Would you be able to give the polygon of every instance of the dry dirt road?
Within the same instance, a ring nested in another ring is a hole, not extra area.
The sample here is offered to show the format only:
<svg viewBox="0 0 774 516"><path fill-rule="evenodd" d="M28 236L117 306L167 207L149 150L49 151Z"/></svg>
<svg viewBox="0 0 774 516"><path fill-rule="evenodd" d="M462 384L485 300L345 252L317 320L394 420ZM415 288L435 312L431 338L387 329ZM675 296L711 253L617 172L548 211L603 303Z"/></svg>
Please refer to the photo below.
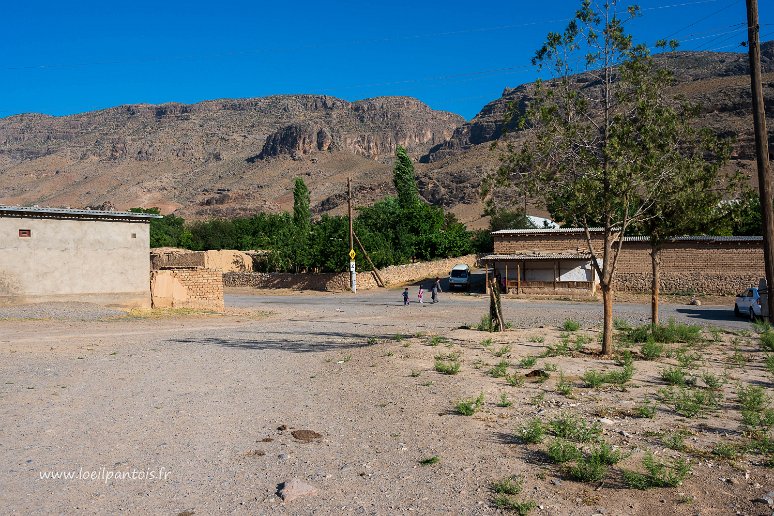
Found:
<svg viewBox="0 0 774 516"><path fill-rule="evenodd" d="M712 471L696 466L694 475L709 471L712 482L692 480L685 488L634 491L573 482L529 458L513 439L515 428L527 418L588 402L596 406L617 403L616 393L545 406L528 405L542 386L533 385L511 391L514 407L500 408L493 403L504 387L479 369L489 367L479 342L486 334L458 329L461 324L477 322L488 307L483 296L443 295L441 304L401 306L398 290L389 293L281 296L229 294L230 313L224 316L173 316L100 320L0 320L0 513L261 514L492 514L501 511L492 504L491 482L511 474L524 474L524 497L536 501L535 514L763 514L751 500L772 486L769 474L757 472L739 484L718 483L716 476L744 478L744 473L718 464ZM582 321L597 320L599 305L553 302L533 304L507 300L505 314L522 326L541 320L545 328L532 331L551 342L557 332L549 326L571 315ZM296 477L316 487L320 493L285 503L276 494L278 483ZM457 416L452 409L457 400L480 392L487 394L487 409L473 417ZM444 376L433 370L434 355L454 351L465 356L462 373ZM539 351L540 345L527 341L524 332L513 332L513 360ZM307 442L293 437L292 430L313 430L322 436ZM428 335L444 335L443 346L428 346ZM438 464L420 465L420 461L438 456ZM645 308L630 308L636 320ZM729 320L731 328L748 323ZM41 478L57 474L76 478Z"/></svg>

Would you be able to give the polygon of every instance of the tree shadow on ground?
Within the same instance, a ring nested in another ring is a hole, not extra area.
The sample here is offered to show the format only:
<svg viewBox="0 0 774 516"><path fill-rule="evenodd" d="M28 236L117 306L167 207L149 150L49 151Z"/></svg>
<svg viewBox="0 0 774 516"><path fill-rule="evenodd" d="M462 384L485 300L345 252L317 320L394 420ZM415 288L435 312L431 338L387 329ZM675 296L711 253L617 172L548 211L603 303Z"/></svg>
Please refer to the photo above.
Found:
<svg viewBox="0 0 774 516"><path fill-rule="evenodd" d="M204 336L168 339L167 342L171 342L183 344L194 344L210 346L220 346L228 348L259 351L264 350L274 350L298 353L337 351L370 347L379 343L368 343L368 338L385 339L390 337L340 332L312 332L294 331L285 333L275 332L267 333L261 338L217 337Z"/></svg>
<svg viewBox="0 0 774 516"><path fill-rule="evenodd" d="M675 311L680 314L689 319L698 319L706 321L719 322L729 322L742 321L742 319L735 316L732 310L728 309L729 310L714 308L704 308L692 307L690 308L676 308Z"/></svg>

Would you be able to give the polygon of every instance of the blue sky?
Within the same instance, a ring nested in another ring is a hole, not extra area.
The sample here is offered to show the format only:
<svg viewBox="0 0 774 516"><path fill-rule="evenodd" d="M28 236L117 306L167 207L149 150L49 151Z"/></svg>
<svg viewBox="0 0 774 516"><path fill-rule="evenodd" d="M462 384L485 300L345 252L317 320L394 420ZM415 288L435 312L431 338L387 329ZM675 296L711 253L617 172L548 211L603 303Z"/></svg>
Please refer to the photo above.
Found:
<svg viewBox="0 0 774 516"><path fill-rule="evenodd" d="M449 110L471 119L485 103L501 95L503 89L534 80L536 73L528 62L549 31L562 29L580 1L561 0L537 2L493 1L403 1L383 2L343 1L243 2L159 1L6 2L0 21L0 55L6 57L0 69L0 117L27 112L62 115L132 103L195 102L209 99L293 93L327 94L350 100L386 95L414 95L436 109ZM642 0L643 16L630 25L636 40L651 44L661 37L677 38L684 50L744 51L738 43L746 39L745 0ZM759 0L762 39L774 39L774 0Z"/></svg>

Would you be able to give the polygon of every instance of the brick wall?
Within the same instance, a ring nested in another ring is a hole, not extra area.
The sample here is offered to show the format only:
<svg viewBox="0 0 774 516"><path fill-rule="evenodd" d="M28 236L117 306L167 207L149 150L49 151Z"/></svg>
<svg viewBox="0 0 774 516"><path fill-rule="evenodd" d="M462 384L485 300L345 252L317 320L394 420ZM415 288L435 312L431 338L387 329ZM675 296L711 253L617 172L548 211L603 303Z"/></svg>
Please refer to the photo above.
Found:
<svg viewBox="0 0 774 516"><path fill-rule="evenodd" d="M344 291L349 290L349 273L307 274L230 272L223 275L225 286L235 287L248 286L258 288L282 288L327 291ZM386 267L378 272L387 286L406 284L437 277L447 278L453 265L463 263L473 267L476 261L476 255L469 255L461 257ZM357 290L368 290L378 288L376 281L371 272L359 272L357 276ZM428 282L427 289L431 286Z"/></svg>
<svg viewBox="0 0 774 516"><path fill-rule="evenodd" d="M494 254L510 254L533 251L554 252L588 252L588 246L583 233L541 233L538 234L494 235ZM595 249L602 249L602 238L592 234Z"/></svg>
<svg viewBox="0 0 774 516"><path fill-rule="evenodd" d="M708 241L678 241L666 243L661 253L661 287L664 292L734 295L749 286L757 285L759 278L765 276L762 241ZM587 250L585 239L581 233L495 235L495 254L512 254L531 251L554 252ZM650 292L651 268L650 246L648 242L624 242L622 253L617 262L615 289L638 292ZM601 256L602 239L594 234L593 246Z"/></svg>
<svg viewBox="0 0 774 516"><path fill-rule="evenodd" d="M219 271L201 268L182 268L151 271L151 287L152 307L157 308L167 307L200 309L220 311L224 311L224 292L223 273Z"/></svg>

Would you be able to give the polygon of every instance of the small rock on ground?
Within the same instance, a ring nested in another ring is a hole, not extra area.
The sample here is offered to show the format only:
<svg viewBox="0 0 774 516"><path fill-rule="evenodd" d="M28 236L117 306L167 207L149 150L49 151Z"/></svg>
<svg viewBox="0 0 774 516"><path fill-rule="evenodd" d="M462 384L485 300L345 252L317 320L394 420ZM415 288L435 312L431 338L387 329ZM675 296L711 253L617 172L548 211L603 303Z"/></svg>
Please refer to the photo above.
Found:
<svg viewBox="0 0 774 516"><path fill-rule="evenodd" d="M296 478L293 478L282 483L279 487L278 494L285 502L290 502L298 498L305 496L313 496L318 494L318 489L315 487Z"/></svg>

